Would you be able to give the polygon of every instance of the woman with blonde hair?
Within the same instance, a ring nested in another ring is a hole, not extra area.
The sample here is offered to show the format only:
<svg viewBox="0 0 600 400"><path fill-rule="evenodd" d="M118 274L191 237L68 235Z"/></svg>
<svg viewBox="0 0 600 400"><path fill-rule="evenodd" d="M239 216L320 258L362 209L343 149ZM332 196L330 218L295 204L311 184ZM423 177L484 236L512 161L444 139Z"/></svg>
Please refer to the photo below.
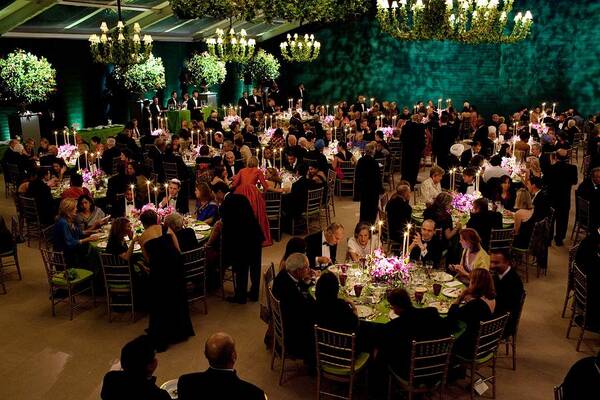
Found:
<svg viewBox="0 0 600 400"><path fill-rule="evenodd" d="M535 176L541 178L542 176L542 172L539 158L534 156L529 156L526 160L526 171L524 179L526 182L531 176Z"/></svg>
<svg viewBox="0 0 600 400"><path fill-rule="evenodd" d="M263 247L272 245L269 223L266 212L266 204L262 194L255 185L260 182L264 191L270 190L270 187L261 169L258 168L258 160L254 155L247 160L246 168L241 169L234 178L231 187L236 194L241 194L248 198L257 219L261 226L264 237Z"/></svg>
<svg viewBox="0 0 600 400"><path fill-rule="evenodd" d="M92 241L98 240L99 236L95 234L98 230L90 229L85 231L81 230L76 222L77 212L77 200L73 198L66 198L61 201L56 222L54 226L54 251L63 251L66 264L70 267L79 267L86 264L86 260L89 249L88 243Z"/></svg>
<svg viewBox="0 0 600 400"><path fill-rule="evenodd" d="M460 243L463 249L460 265L451 265L450 268L458 273L457 277L459 280L468 281L473 271L478 268L489 269L490 263L490 258L486 251L481 247L481 239L476 230L470 228L466 228L460 231Z"/></svg>
<svg viewBox="0 0 600 400"><path fill-rule="evenodd" d="M446 171L439 166L435 165L430 168L430 177L423 181L418 191L420 202L425 203L432 203L435 198L442 192L441 181Z"/></svg>
<svg viewBox="0 0 600 400"><path fill-rule="evenodd" d="M513 246L519 248L527 248L534 224L531 218L533 214L533 205L530 193L527 189L522 188L517 191L515 203L515 207L516 211L514 215L514 235L515 237Z"/></svg>

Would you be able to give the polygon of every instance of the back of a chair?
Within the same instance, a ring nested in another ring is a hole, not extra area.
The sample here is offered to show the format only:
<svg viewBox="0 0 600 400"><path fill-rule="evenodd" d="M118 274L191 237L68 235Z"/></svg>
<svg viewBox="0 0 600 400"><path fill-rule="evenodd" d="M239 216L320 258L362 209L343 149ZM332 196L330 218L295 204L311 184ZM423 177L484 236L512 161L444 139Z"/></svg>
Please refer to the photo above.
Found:
<svg viewBox="0 0 600 400"><path fill-rule="evenodd" d="M507 313L502 316L485 322L480 322L480 327L475 344L474 359L479 359L486 356L491 353L495 353L498 347L499 343L503 336L504 330L508 320L510 313Z"/></svg>
<svg viewBox="0 0 600 400"><path fill-rule="evenodd" d="M307 196L306 211L307 215L314 214L320 211L323 197L324 188L317 188L319 189L308 190Z"/></svg>
<svg viewBox="0 0 600 400"><path fill-rule="evenodd" d="M181 253L183 263L184 271L184 279L189 282L198 278L202 278L206 273L206 253L204 247L201 247L187 251Z"/></svg>
<svg viewBox="0 0 600 400"><path fill-rule="evenodd" d="M490 251L498 249L506 249L510 250L512 246L514 230L511 228L507 229L492 229L491 232L489 246Z"/></svg>
<svg viewBox="0 0 600 400"><path fill-rule="evenodd" d="M120 155L119 157L114 157L112 160L112 167L111 171L109 171L111 175L117 174L119 170L119 168L123 162L121 159Z"/></svg>
<svg viewBox="0 0 600 400"><path fill-rule="evenodd" d="M554 387L554 400L563 400L564 398L564 391L562 383L561 385L557 386Z"/></svg>
<svg viewBox="0 0 600 400"><path fill-rule="evenodd" d="M338 165L342 172L344 177L341 182L352 182L354 178L355 169L355 165L350 161L339 161Z"/></svg>
<svg viewBox="0 0 600 400"><path fill-rule="evenodd" d="M579 243L570 248L569 250L568 269L568 287L572 289L573 277L573 269L576 255L578 251L579 247Z"/></svg>
<svg viewBox="0 0 600 400"><path fill-rule="evenodd" d="M587 277L585 273L579 267L575 261L573 264L573 279L574 301L573 305L576 310L579 310L585 313L587 308Z"/></svg>
<svg viewBox="0 0 600 400"><path fill-rule="evenodd" d="M108 292L115 288L132 290L132 280L130 267L128 261L116 255L105 253L100 253L100 259L105 282L105 286Z"/></svg>
<svg viewBox="0 0 600 400"><path fill-rule="evenodd" d="M327 189L328 198L330 198L334 194L336 178L336 174L334 170L330 169L328 169L327 174L327 185L328 191Z"/></svg>
<svg viewBox="0 0 600 400"><path fill-rule="evenodd" d="M62 275L68 268L64 256L63 252L57 252L49 249L41 248L41 254L48 280L51 284L52 279L57 275Z"/></svg>
<svg viewBox="0 0 600 400"><path fill-rule="evenodd" d="M16 187L19 183L20 177L21 174L19 170L19 166L15 164L7 163L5 166L5 170L4 172L5 176L5 180L10 184Z"/></svg>
<svg viewBox="0 0 600 400"><path fill-rule="evenodd" d="M280 301L276 299L272 292L272 288L270 286L267 291L268 300L268 304L270 308L271 312L271 318L273 325L274 341L274 345L279 345L283 354L284 350L284 328Z"/></svg>
<svg viewBox="0 0 600 400"><path fill-rule="evenodd" d="M412 340L409 376L409 387L417 387L421 384L438 385L445 386L451 354L454 341L454 337L451 337L435 340L417 342Z"/></svg>
<svg viewBox="0 0 600 400"><path fill-rule="evenodd" d="M21 195L19 198L20 200L22 214L23 218L27 224L40 226L40 223L38 209L35 199L27 197Z"/></svg>
<svg viewBox="0 0 600 400"><path fill-rule="evenodd" d="M305 157L304 156L303 161L306 165L314 164L312 163L317 163L317 160L316 159L312 159Z"/></svg>
<svg viewBox="0 0 600 400"><path fill-rule="evenodd" d="M55 243L54 226L54 224L53 224L43 229L42 228L41 238L42 244L44 248L48 250L52 250Z"/></svg>
<svg viewBox="0 0 600 400"><path fill-rule="evenodd" d="M177 164L175 163L167 162L163 161L162 163L165 176L167 180L174 179L178 179L178 175Z"/></svg>
<svg viewBox="0 0 600 400"><path fill-rule="evenodd" d="M270 219L279 219L281 212L281 207L282 197L281 193L277 192L266 191L262 194L265 200L267 217Z"/></svg>
<svg viewBox="0 0 600 400"><path fill-rule="evenodd" d="M314 326L317 363L318 370L323 366L346 369L350 370L350 375L354 374L354 365L356 350L356 333L349 334L325 329L316 325Z"/></svg>
<svg viewBox="0 0 600 400"><path fill-rule="evenodd" d="M388 143L390 153L393 159L394 158L401 157L402 147L402 142L397 140L393 140Z"/></svg>
<svg viewBox="0 0 600 400"><path fill-rule="evenodd" d="M551 237L550 230L550 224L551 218L547 217L535 223L534 226L529 243L528 251L533 254L537 245L538 247L540 243L547 243Z"/></svg>
<svg viewBox="0 0 600 400"><path fill-rule="evenodd" d="M590 202L579 196L576 196L576 217L578 225L584 230L588 230L590 226Z"/></svg>
<svg viewBox="0 0 600 400"><path fill-rule="evenodd" d="M515 338L517 335L518 329L523 309L527 294L524 290L520 300L520 305L516 315L514 317L514 331L512 334Z"/></svg>

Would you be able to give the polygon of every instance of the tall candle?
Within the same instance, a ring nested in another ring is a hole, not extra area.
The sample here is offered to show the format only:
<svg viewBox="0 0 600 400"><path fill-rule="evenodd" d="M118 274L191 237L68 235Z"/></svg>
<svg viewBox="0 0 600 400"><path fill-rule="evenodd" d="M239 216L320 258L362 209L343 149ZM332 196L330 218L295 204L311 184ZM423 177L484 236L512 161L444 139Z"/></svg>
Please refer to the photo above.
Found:
<svg viewBox="0 0 600 400"><path fill-rule="evenodd" d="M553 103L552 114L553 117L555 115L555 111L556 103Z"/></svg>
<svg viewBox="0 0 600 400"><path fill-rule="evenodd" d="M98 167L99 170L100 168L100 162L101 156L100 152L97 152L96 155L96 159Z"/></svg>
<svg viewBox="0 0 600 400"><path fill-rule="evenodd" d="M529 134L533 133L532 132L532 124L530 121L529 126Z"/></svg>
<svg viewBox="0 0 600 400"><path fill-rule="evenodd" d="M54 131L55 141L55 145L58 146L57 134L58 134L56 130Z"/></svg>
<svg viewBox="0 0 600 400"><path fill-rule="evenodd" d="M77 167L78 171L81 170L80 165L80 154L81 153L77 152Z"/></svg>
<svg viewBox="0 0 600 400"><path fill-rule="evenodd" d="M150 132L154 131L153 130L152 118L150 116L149 118L149 122Z"/></svg>
<svg viewBox="0 0 600 400"><path fill-rule="evenodd" d="M403 246L402 255L403 259L406 258L407 251L408 247L408 232L404 232L403 242Z"/></svg>
<svg viewBox="0 0 600 400"><path fill-rule="evenodd" d="M380 220L378 222L378 243L377 248L381 248L381 244L382 228L383 222L384 221Z"/></svg>
<svg viewBox="0 0 600 400"><path fill-rule="evenodd" d="M276 168L275 160L276 158L276 154L278 149L273 149L273 156L272 154L273 162L273 167Z"/></svg>
<svg viewBox="0 0 600 400"><path fill-rule="evenodd" d="M155 206L157 209L158 207L158 199L157 195L158 191L158 188L155 186L153 190L154 190Z"/></svg>
<svg viewBox="0 0 600 400"><path fill-rule="evenodd" d="M130 186L132 194L132 199L134 202L134 206L135 204L135 186L136 185L132 184Z"/></svg>
<svg viewBox="0 0 600 400"><path fill-rule="evenodd" d="M279 156L280 164L280 170L282 170L283 154L283 148L279 149L280 158Z"/></svg>
<svg viewBox="0 0 600 400"><path fill-rule="evenodd" d="M147 202L150 203L151 203L150 186L150 182L151 181L147 180Z"/></svg>
<svg viewBox="0 0 600 400"><path fill-rule="evenodd" d="M373 238L375 230L375 226L371 226L370 230L371 232L370 249L370 253L373 253Z"/></svg>
<svg viewBox="0 0 600 400"><path fill-rule="evenodd" d="M89 169L88 156L88 152L87 149L84 153L85 155L85 159L86 169L90 170Z"/></svg>

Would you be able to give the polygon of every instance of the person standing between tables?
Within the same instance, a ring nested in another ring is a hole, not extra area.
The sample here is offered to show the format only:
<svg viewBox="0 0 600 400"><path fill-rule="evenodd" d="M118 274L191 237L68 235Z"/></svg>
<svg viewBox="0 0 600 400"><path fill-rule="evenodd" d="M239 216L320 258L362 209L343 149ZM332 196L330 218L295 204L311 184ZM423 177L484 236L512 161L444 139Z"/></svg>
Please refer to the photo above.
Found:
<svg viewBox="0 0 600 400"><path fill-rule="evenodd" d="M216 399L231 400L237 399L252 400L266 400L267 396L263 391L254 385L239 378L234 368L238 356L236 351L234 339L227 333L220 332L210 335L205 344L204 354L210 366L206 371L182 375L178 380L177 386L178 400Z"/></svg>
<svg viewBox="0 0 600 400"><path fill-rule="evenodd" d="M325 230L308 235L305 238L307 248L306 251L309 261L311 269L322 269L328 266L336 263L338 245L344 237L344 229L343 225L336 223L331 223Z"/></svg>
<svg viewBox="0 0 600 400"><path fill-rule="evenodd" d="M374 224L377 216L379 197L384 191L382 181L381 171L378 161L373 157L376 147L376 142L369 142L365 148L365 155L359 159L356 165L354 186L355 200L360 200L360 214L359 221L370 224Z"/></svg>
<svg viewBox="0 0 600 400"><path fill-rule="evenodd" d="M220 214L222 222L222 252L224 265L231 265L235 274L236 284L234 297L228 297L227 301L240 304L245 304L247 300L258 301L260 282L262 246L264 239L262 229L247 198L239 194L231 193L229 188L224 182L219 182L212 187L220 206ZM248 293L248 275L250 271L251 288Z"/></svg>
<svg viewBox="0 0 600 400"><path fill-rule="evenodd" d="M572 186L577 184L578 178L577 166L568 163L567 150L563 149L559 149L556 153L557 162L550 166L547 172L544 176L544 180L547 184L550 198L555 210L555 216L556 226L554 238L556 246L562 246L566 235L571 203Z"/></svg>
<svg viewBox="0 0 600 400"><path fill-rule="evenodd" d="M425 126L420 123L421 117L419 114L415 114L411 118L402 128L401 140L402 142L402 179L407 180L413 188L417 182L417 178L419 170L422 153L425 147Z"/></svg>
<svg viewBox="0 0 600 400"><path fill-rule="evenodd" d="M125 345L122 350L120 360L122 371L111 371L106 374L103 381L101 392L101 400L170 400L171 398L168 392L159 388L156 384L156 379L153 374L158 365L151 339L147 336L140 336Z"/></svg>

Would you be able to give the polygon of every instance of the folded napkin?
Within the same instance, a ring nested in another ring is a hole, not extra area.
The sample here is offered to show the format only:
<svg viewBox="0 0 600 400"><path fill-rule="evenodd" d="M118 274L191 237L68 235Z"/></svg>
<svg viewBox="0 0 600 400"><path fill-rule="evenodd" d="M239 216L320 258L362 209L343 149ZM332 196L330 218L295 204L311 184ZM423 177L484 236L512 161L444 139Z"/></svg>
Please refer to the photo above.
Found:
<svg viewBox="0 0 600 400"><path fill-rule="evenodd" d="M457 287L462 286L462 284L461 282L457 280L452 280L454 281L447 282L443 284L447 287L453 288Z"/></svg>

